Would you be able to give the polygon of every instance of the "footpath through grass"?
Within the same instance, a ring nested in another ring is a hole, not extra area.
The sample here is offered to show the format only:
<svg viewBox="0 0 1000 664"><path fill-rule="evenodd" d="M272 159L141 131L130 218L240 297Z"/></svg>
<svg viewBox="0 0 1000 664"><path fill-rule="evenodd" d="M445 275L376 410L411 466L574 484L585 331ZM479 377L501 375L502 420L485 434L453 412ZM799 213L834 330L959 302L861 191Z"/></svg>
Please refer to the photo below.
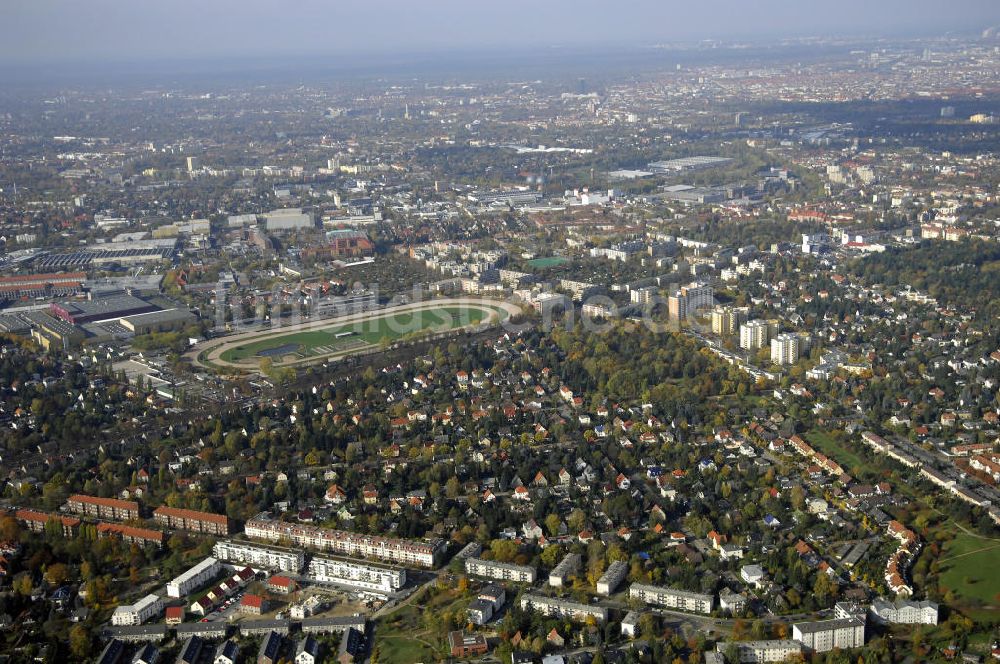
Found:
<svg viewBox="0 0 1000 664"><path fill-rule="evenodd" d="M447 630L436 623L428 620L428 615L439 616L463 612L471 599L455 589L442 590L434 587L421 591L407 604L379 620L375 630L375 644L380 664L412 664L416 662L434 662L448 657Z"/></svg>
<svg viewBox="0 0 1000 664"><path fill-rule="evenodd" d="M995 621L1000 619L1000 540L983 538L956 531L955 537L944 544L939 560L938 584L942 593L951 593L955 603L955 607L977 621Z"/></svg>

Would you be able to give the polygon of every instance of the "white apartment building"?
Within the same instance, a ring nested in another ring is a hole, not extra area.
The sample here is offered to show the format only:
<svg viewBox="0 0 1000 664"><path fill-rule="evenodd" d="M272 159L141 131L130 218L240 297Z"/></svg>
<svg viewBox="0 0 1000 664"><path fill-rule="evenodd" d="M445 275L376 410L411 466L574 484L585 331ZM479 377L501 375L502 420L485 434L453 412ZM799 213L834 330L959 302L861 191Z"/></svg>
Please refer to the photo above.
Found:
<svg viewBox="0 0 1000 664"><path fill-rule="evenodd" d="M406 569L385 566L344 559L318 557L314 557L309 564L306 575L309 580L320 583L327 583L349 586L383 594L390 594L402 588L406 582Z"/></svg>
<svg viewBox="0 0 1000 664"><path fill-rule="evenodd" d="M633 304L646 305L654 302L658 296L658 289L653 286L647 286L630 291L630 302Z"/></svg>
<svg viewBox="0 0 1000 664"><path fill-rule="evenodd" d="M179 598L187 595L212 581L220 572L222 567L217 558L210 557L203 560L170 581L166 586L167 596L174 598Z"/></svg>
<svg viewBox="0 0 1000 664"><path fill-rule="evenodd" d="M581 622L585 621L588 617L592 617L599 623L607 623L608 613L607 608L553 598L528 593L522 596L520 605L522 610L533 610L551 617L559 617Z"/></svg>
<svg viewBox="0 0 1000 664"><path fill-rule="evenodd" d="M688 311L703 309L712 307L714 303L714 289L711 285L697 283L693 283L681 288L681 294L687 298L687 303Z"/></svg>
<svg viewBox="0 0 1000 664"><path fill-rule="evenodd" d="M564 279L560 279L559 283L559 287L570 294L573 301L580 302L590 295L594 294L601 291L601 287L591 283Z"/></svg>
<svg viewBox="0 0 1000 664"><path fill-rule="evenodd" d="M740 325L740 347L746 350L757 350L764 347L777 332L777 322L756 319Z"/></svg>
<svg viewBox="0 0 1000 664"><path fill-rule="evenodd" d="M213 553L216 558L230 562L244 564L254 568L296 573L300 573L305 564L305 560L303 551L279 547L272 547L243 542L228 540L223 540L216 543Z"/></svg>
<svg viewBox="0 0 1000 664"><path fill-rule="evenodd" d="M636 611L629 611L622 620L620 626L622 636L625 636L629 638L635 638L639 631L640 614Z"/></svg>
<svg viewBox="0 0 1000 664"><path fill-rule="evenodd" d="M798 334L786 333L777 336L770 341L771 357L771 362L780 365L788 365L796 363L801 355L801 339Z"/></svg>
<svg viewBox="0 0 1000 664"><path fill-rule="evenodd" d="M618 317L618 312L617 308L613 302L603 303L599 303L587 302L582 305L581 312L584 317L609 319Z"/></svg>
<svg viewBox="0 0 1000 664"><path fill-rule="evenodd" d="M569 575L575 573L579 568L582 559L579 554L571 553L567 553L563 558L551 571L549 575L548 584L553 587L562 587Z"/></svg>
<svg viewBox="0 0 1000 664"><path fill-rule="evenodd" d="M778 662L785 662L792 656L801 654L803 645L793 640L763 640L755 641L735 642L739 664ZM719 642L717 646L717 652L722 653L729 649L730 642Z"/></svg>
<svg viewBox="0 0 1000 664"><path fill-rule="evenodd" d="M151 593L131 605L123 605L116 608L112 616L112 624L118 626L140 625L162 613L164 609L163 599Z"/></svg>
<svg viewBox="0 0 1000 664"><path fill-rule="evenodd" d="M870 611L880 622L892 624L920 624L937 625L939 618L939 607L937 603L929 601L919 601L900 599L890 601L883 598L876 598L871 605Z"/></svg>
<svg viewBox="0 0 1000 664"><path fill-rule="evenodd" d="M865 620L857 617L850 617L827 620L798 623L793 624L793 639L799 642L809 650L817 652L826 652L835 648L846 649L858 648L865 644Z"/></svg>
<svg viewBox="0 0 1000 664"><path fill-rule="evenodd" d="M613 593L627 576L629 569L629 565L623 561L614 561L596 583L597 594L608 596Z"/></svg>
<svg viewBox="0 0 1000 664"><path fill-rule="evenodd" d="M536 581L536 568L529 566L524 566L487 560L479 558L467 558L465 562L465 569L468 574L481 577L531 584Z"/></svg>
<svg viewBox="0 0 1000 664"><path fill-rule="evenodd" d="M714 596L670 588L633 583L629 589L629 598L638 600L647 604L657 605L680 610L706 614L711 613L714 605Z"/></svg>
<svg viewBox="0 0 1000 664"><path fill-rule="evenodd" d="M445 548L445 543L440 538L425 542L369 535L275 520L265 513L246 522L244 532L248 537L272 542L284 540L292 542L297 546L313 548L346 556L379 559L401 564L431 568L436 566Z"/></svg>
<svg viewBox="0 0 1000 664"><path fill-rule="evenodd" d="M711 317L712 333L721 336L731 336L737 334L741 325L747 321L748 317L749 309L745 307L716 307L712 312Z"/></svg>
<svg viewBox="0 0 1000 664"><path fill-rule="evenodd" d="M677 320L685 320L687 316L698 310L712 307L714 303L714 290L712 286L697 283L693 283L681 288L668 298L668 309L670 317Z"/></svg>

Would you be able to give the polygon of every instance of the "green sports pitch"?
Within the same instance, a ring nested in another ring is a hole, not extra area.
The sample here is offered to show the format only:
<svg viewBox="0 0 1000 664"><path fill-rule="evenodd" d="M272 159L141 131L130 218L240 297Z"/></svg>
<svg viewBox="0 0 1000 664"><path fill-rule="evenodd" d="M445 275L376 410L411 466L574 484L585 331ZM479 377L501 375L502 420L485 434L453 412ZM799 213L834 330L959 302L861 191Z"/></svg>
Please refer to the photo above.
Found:
<svg viewBox="0 0 1000 664"><path fill-rule="evenodd" d="M556 256L550 256L529 260L527 263L530 267L538 269L544 269L561 266L562 265L571 262L567 258Z"/></svg>
<svg viewBox="0 0 1000 664"><path fill-rule="evenodd" d="M345 354L387 341L392 342L429 333L448 331L481 323L494 313L502 319L507 315L506 311L486 305L464 305L460 306L447 306L369 317L353 322L321 328L274 335L227 349L220 357L223 362L236 363L254 359L270 358L276 365L316 357Z"/></svg>

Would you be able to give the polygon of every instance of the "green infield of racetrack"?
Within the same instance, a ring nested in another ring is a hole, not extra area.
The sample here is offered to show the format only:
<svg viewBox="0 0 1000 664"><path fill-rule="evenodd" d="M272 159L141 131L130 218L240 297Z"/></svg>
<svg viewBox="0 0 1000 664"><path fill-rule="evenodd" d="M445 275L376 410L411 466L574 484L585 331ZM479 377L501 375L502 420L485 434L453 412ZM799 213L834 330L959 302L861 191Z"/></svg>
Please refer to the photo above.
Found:
<svg viewBox="0 0 1000 664"><path fill-rule="evenodd" d="M234 363L253 358L258 359L269 355L276 361L291 354L301 357L330 355L379 343L386 339L391 342L413 335L429 332L445 331L478 324L487 319L491 314L498 313L501 319L507 316L507 311L489 306L465 305L461 306L447 306L395 314L387 313L358 321L324 328L281 334L226 350L220 357L221 361ZM337 338L336 334L352 332L350 336ZM286 346L288 352L280 352Z"/></svg>
<svg viewBox="0 0 1000 664"><path fill-rule="evenodd" d="M538 269L544 269L561 266L562 265L571 262L567 258L555 256L550 257L545 257L533 259L528 261L527 264L531 267Z"/></svg>

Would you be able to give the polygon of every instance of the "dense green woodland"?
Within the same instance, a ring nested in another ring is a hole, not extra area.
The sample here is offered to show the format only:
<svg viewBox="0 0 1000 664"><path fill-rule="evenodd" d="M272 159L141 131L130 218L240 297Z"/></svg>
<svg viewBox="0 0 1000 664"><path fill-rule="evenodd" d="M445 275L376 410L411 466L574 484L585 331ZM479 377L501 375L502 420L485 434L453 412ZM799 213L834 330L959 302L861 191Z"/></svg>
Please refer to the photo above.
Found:
<svg viewBox="0 0 1000 664"><path fill-rule="evenodd" d="M912 287L937 299L940 304L979 312L979 317L994 327L1000 318L1000 243L971 240L962 242L924 241L916 248L891 248L882 253L858 259L851 264L852 272L861 278L866 285L880 284L892 288Z"/></svg>

